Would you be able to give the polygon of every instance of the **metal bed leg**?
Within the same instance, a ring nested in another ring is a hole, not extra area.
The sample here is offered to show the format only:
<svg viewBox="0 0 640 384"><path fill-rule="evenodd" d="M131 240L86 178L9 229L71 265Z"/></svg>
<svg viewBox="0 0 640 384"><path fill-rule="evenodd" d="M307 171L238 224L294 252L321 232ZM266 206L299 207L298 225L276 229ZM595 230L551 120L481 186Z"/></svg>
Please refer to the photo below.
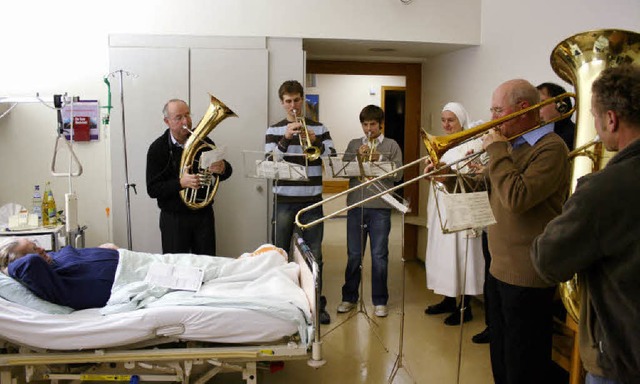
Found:
<svg viewBox="0 0 640 384"><path fill-rule="evenodd" d="M257 363L255 362L247 362L245 368L243 371L243 378L246 382L248 384L257 384Z"/></svg>
<svg viewBox="0 0 640 384"><path fill-rule="evenodd" d="M10 368L9 370L4 370L0 371L0 384L12 384L12 376Z"/></svg>
<svg viewBox="0 0 640 384"><path fill-rule="evenodd" d="M314 368L319 368L326 364L326 360L322 359L322 341L316 339L312 344L312 354L311 359L308 360L307 364Z"/></svg>

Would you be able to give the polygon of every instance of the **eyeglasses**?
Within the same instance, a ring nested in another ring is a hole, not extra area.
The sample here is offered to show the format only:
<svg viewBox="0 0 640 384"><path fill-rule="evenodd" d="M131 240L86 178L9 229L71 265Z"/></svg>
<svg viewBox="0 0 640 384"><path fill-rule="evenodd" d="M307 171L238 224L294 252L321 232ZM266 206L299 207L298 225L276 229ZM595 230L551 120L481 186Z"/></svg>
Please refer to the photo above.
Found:
<svg viewBox="0 0 640 384"><path fill-rule="evenodd" d="M182 115L178 115L171 118L174 122L180 122L184 119L190 119L191 117L191 115L189 114L186 114Z"/></svg>

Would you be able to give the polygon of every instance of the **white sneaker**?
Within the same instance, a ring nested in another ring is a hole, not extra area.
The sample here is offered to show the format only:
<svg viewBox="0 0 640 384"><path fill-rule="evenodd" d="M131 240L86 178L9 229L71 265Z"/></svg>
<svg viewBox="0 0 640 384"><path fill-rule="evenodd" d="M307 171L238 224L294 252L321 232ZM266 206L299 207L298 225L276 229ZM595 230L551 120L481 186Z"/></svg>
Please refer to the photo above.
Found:
<svg viewBox="0 0 640 384"><path fill-rule="evenodd" d="M376 305L375 308L374 314L378 317L386 317L388 314L388 310L386 305Z"/></svg>
<svg viewBox="0 0 640 384"><path fill-rule="evenodd" d="M356 303L348 302L349 301L344 301L340 303L337 309L337 312L340 313L345 313L350 311L354 309L356 305Z"/></svg>

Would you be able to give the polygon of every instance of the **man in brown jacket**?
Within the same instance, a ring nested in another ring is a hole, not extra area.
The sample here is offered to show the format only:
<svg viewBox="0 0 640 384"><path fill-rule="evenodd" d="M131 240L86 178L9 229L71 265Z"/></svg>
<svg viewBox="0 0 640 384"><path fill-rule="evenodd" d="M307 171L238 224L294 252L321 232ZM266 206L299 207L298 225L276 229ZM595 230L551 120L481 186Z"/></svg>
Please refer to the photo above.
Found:
<svg viewBox="0 0 640 384"><path fill-rule="evenodd" d="M490 325L490 349L493 374L496 383L545 383L550 369L552 333L552 303L555 287L539 277L531 262L529 251L535 237L542 233L547 223L561 212L562 206L568 194L570 169L567 157L568 151L562 139L548 126L526 132L538 124L539 110L534 110L504 123L483 136L483 145L489 156L489 163L483 171L490 183L490 202L497 224L488 227L489 248L492 258L487 284L487 293L491 298L487 314ZM515 79L501 84L493 93L491 106L492 118L496 119L539 103L539 94L536 88L525 80Z"/></svg>

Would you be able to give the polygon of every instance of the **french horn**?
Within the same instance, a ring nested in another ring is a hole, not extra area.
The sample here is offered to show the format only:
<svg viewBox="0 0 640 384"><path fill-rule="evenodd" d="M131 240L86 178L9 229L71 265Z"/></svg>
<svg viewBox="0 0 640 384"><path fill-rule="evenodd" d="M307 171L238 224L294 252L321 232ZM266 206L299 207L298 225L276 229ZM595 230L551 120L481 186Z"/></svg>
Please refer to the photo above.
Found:
<svg viewBox="0 0 640 384"><path fill-rule="evenodd" d="M193 169L196 156L202 151L208 148L215 149L215 146L209 143L205 140L209 133L223 120L228 117L237 117L237 115L223 103L215 97L209 94L210 98L210 103L207 110L185 143L180 163L180 178L185 172L198 173L200 180L200 188L196 189L192 188L185 188L180 191L180 197L187 207L191 209L199 209L205 207L211 203L217 191L219 183L219 177L212 174L207 170L197 169ZM204 197L199 191L204 188Z"/></svg>

